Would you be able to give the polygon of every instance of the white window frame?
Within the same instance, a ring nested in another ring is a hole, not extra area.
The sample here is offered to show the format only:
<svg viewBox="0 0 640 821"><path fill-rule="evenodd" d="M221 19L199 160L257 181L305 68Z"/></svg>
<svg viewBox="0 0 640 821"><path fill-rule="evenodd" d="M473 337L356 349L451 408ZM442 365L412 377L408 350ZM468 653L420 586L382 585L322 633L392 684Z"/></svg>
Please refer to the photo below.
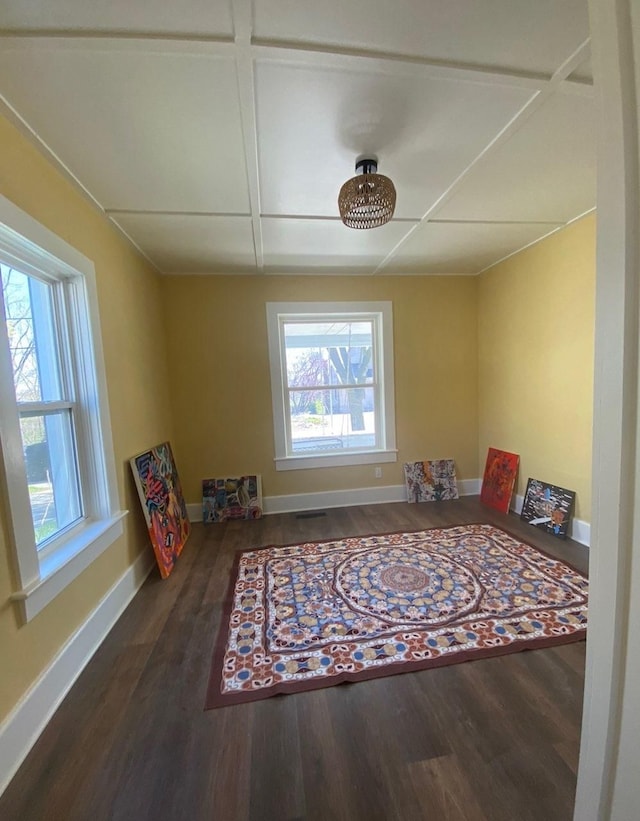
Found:
<svg viewBox="0 0 640 821"><path fill-rule="evenodd" d="M278 471L352 465L374 464L397 461L396 441L392 303L388 301L372 302L278 302L266 304L274 431L275 465ZM376 401L376 423L381 433L380 446L346 453L296 454L288 450L289 411L287 401L287 384L283 329L285 322L339 320L372 321L374 330L375 373L379 384Z"/></svg>
<svg viewBox="0 0 640 821"><path fill-rule="evenodd" d="M94 266L90 260L0 194L0 256L3 262L25 273L57 284L66 307L64 319L69 332L68 364L73 368L75 388L75 419L83 517L52 540L39 552L36 546L18 411L13 382L13 373L3 303L0 298L0 435L16 575L19 587L10 598L20 607L23 620L30 621L77 577L111 544L123 534L123 519L127 511L120 510L102 348Z"/></svg>

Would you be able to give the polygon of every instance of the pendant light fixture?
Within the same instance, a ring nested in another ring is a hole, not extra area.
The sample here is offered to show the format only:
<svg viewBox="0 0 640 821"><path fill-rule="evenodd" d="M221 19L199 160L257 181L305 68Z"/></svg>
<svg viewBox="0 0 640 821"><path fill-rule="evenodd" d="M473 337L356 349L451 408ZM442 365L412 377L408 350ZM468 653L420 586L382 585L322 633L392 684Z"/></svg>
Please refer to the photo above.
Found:
<svg viewBox="0 0 640 821"><path fill-rule="evenodd" d="M377 173L377 159L373 158L357 160L355 168L357 174L342 185L338 198L339 210L343 223L349 227L359 229L366 229L378 227L390 221L394 213L396 201L396 192L393 182L387 177Z"/></svg>

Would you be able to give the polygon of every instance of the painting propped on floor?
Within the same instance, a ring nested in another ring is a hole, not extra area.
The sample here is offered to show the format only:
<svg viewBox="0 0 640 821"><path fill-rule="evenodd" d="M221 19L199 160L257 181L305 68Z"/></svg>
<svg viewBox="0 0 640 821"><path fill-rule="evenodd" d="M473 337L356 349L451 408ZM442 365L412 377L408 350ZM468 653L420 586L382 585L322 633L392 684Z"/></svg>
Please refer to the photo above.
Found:
<svg viewBox="0 0 640 821"><path fill-rule="evenodd" d="M534 479L529 477L521 514L521 518L531 524L544 530L561 539L566 539L568 532L572 510L575 503L575 492Z"/></svg>
<svg viewBox="0 0 640 821"><path fill-rule="evenodd" d="M221 522L233 519L257 519L262 517L263 510L261 476L255 474L242 476L203 480L203 519L204 523Z"/></svg>
<svg viewBox="0 0 640 821"><path fill-rule="evenodd" d="M453 459L441 459L407 463L403 465L408 499L410 503L459 499L454 461Z"/></svg>
<svg viewBox="0 0 640 821"><path fill-rule="evenodd" d="M498 511L506 514L509 512L510 504L515 485L519 462L519 455L489 447L487 457L481 491L481 502L486 505Z"/></svg>
<svg viewBox="0 0 640 821"><path fill-rule="evenodd" d="M178 474L170 444L165 442L130 459L134 479L161 577L166 578L170 575L188 537L190 530L190 524Z"/></svg>

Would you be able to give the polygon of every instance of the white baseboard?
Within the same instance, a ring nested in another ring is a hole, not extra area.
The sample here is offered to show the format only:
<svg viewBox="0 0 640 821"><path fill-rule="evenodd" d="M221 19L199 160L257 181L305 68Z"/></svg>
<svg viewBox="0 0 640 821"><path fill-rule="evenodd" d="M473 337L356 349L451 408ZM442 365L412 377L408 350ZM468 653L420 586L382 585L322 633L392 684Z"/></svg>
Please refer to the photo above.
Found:
<svg viewBox="0 0 640 821"><path fill-rule="evenodd" d="M0 793L1 795L71 687L149 574L154 565L152 551L145 549L102 599L87 619L74 633L0 726Z"/></svg>
<svg viewBox="0 0 640 821"><path fill-rule="evenodd" d="M264 496L263 501L264 514L298 512L339 507L345 507L363 504L375 504L391 502L407 501L406 485L393 485L355 489L294 494L275 496ZM588 547L590 546L590 523L574 518L571 523L570 538ZM479 495L482 483L482 478L458 480L458 489L460 496ZM202 505L198 503L187 504L189 517L192 522L202 522ZM520 494L513 497L511 509L520 514L524 499Z"/></svg>
<svg viewBox="0 0 640 821"><path fill-rule="evenodd" d="M587 547L590 547L590 523L580 519L572 518L569 536L570 538ZM512 502L511 509L520 515L524 501L524 496L518 494L513 497Z"/></svg>
<svg viewBox="0 0 640 821"><path fill-rule="evenodd" d="M279 513L300 512L328 508L345 507L363 504L374 504L407 501L406 486L398 485L361 488L356 489L293 494L278 496L267 496L263 498L263 507L265 515ZM461 496L478 494L480 490L481 480L477 479L458 480L458 489ZM190 520L194 522L202 522L202 505L197 503L187 505Z"/></svg>

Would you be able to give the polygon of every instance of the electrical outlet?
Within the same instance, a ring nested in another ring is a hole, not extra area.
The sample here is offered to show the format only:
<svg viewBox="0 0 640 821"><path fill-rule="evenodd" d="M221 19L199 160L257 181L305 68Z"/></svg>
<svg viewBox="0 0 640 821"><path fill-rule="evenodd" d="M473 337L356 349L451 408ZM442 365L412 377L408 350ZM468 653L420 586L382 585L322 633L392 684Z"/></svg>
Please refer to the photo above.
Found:
<svg viewBox="0 0 640 821"><path fill-rule="evenodd" d="M375 478L382 478L382 468L380 467L375 467L375 472L374 470Z"/></svg>

